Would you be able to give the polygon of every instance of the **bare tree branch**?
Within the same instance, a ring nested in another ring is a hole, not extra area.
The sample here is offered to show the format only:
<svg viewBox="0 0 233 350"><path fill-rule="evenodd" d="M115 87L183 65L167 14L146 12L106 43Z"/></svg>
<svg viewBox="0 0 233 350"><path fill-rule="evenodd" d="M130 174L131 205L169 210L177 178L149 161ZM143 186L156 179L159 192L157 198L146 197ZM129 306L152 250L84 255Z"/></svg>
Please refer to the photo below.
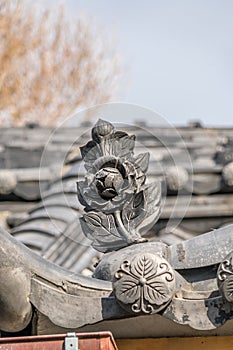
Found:
<svg viewBox="0 0 233 350"><path fill-rule="evenodd" d="M68 115L73 112L79 107L88 107L96 104L108 102L115 93L120 73L119 57L112 46L101 33L93 22L80 16L72 26L62 6L56 10L47 10L39 13L32 4L28 5L25 0L0 0L0 125L23 125L27 122L37 122L43 125L54 125L57 120Z"/></svg>

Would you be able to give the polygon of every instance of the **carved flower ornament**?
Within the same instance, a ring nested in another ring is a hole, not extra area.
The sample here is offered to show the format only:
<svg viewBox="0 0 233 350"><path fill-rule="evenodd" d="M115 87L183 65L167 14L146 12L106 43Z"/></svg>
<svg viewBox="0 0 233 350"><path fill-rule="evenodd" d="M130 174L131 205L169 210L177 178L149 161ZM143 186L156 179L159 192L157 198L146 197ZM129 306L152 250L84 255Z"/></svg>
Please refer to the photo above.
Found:
<svg viewBox="0 0 233 350"><path fill-rule="evenodd" d="M78 195L79 201L85 208L85 213L81 221L82 228L87 237L93 241L93 247L100 251L104 252L118 249L133 243L144 241L140 234L142 231L146 231L158 218L160 210L159 205L161 196L160 191L160 184L157 183L146 185L146 173L149 161L149 153L140 154L135 157L133 153L135 144L135 136L130 136L126 133L121 131L115 131L113 125L103 120L99 120L92 130L92 140L87 143L84 147L81 147L81 152L87 172L84 180L77 183Z"/></svg>
<svg viewBox="0 0 233 350"><path fill-rule="evenodd" d="M124 261L121 265L119 270L115 273L116 280L114 283L114 289L117 300L129 311L136 313L142 313L149 314L154 312L158 312L161 308L165 307L172 297L175 290L175 284L174 273L171 267L167 261L159 256L148 253L146 253L135 257L131 260Z"/></svg>
<svg viewBox="0 0 233 350"><path fill-rule="evenodd" d="M138 173L138 170L133 167L133 165L126 161L122 161L116 157L112 156L103 156L95 161L91 170L93 170L94 174L91 172L86 175L85 181L79 182L78 191L79 201L85 206L93 210L99 210L105 213L111 213L118 209L122 209L125 200L129 199L135 191L135 187L137 186L136 181L143 184L145 181L145 175Z"/></svg>

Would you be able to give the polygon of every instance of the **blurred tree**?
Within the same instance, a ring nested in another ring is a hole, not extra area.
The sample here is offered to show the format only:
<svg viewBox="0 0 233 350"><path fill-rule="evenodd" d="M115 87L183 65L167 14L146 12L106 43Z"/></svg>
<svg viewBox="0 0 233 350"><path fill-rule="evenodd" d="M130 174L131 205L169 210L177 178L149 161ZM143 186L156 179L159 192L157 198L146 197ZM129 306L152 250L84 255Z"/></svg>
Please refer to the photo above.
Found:
<svg viewBox="0 0 233 350"><path fill-rule="evenodd" d="M30 4L24 0L0 0L0 125L23 125L28 122L35 122L44 125L53 125L58 118L65 117L80 107L86 107L96 104L108 102L115 92L119 75L119 63L117 54L106 39L102 36L100 31L92 21L80 16L76 22L71 24L63 8L55 10L49 9L42 12L31 3Z"/></svg>

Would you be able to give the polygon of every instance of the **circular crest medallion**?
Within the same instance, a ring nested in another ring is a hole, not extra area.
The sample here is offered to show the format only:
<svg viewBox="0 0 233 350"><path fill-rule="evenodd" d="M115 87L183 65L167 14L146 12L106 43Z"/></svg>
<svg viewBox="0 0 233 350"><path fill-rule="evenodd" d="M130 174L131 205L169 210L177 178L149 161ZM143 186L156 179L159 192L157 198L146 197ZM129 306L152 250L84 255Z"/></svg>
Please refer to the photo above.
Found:
<svg viewBox="0 0 233 350"><path fill-rule="evenodd" d="M167 261L158 255L149 253L138 254L127 260L123 261L115 275L115 280L113 284L116 298L123 308L132 313L140 313L149 314L158 312L166 306L171 300L175 292L175 275L173 269Z"/></svg>

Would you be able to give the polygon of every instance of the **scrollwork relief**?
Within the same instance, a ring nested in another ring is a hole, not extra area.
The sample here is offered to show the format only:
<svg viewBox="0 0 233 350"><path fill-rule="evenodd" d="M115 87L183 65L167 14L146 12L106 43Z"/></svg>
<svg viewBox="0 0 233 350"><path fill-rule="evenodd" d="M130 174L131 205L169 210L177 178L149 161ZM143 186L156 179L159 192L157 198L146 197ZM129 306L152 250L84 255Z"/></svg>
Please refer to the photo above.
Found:
<svg viewBox="0 0 233 350"><path fill-rule="evenodd" d="M219 288L221 293L226 300L231 303L233 303L233 253L230 253L224 260L220 265L218 271L217 275Z"/></svg>

